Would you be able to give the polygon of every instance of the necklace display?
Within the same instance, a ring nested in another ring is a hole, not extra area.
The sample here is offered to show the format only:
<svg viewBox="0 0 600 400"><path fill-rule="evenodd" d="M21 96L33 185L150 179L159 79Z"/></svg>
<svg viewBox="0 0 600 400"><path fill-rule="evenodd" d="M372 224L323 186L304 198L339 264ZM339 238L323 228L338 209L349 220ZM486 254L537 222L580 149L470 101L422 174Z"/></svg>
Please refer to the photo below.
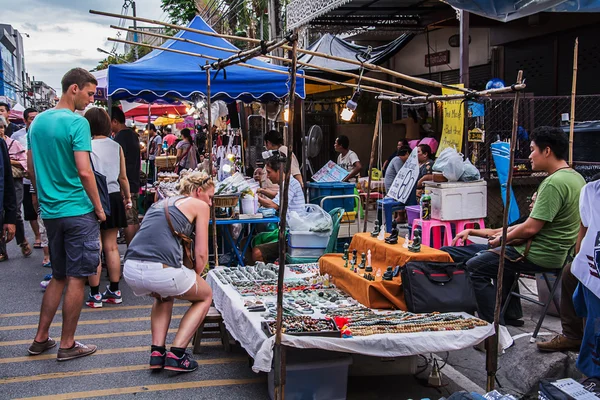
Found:
<svg viewBox="0 0 600 400"><path fill-rule="evenodd" d="M305 334L338 337L366 336L378 334L396 334L426 332L468 330L487 325L486 322L474 317L466 318L462 315L438 312L419 314L403 311L375 311L363 306L350 296L337 288L331 283L329 275L318 275L318 264L300 264L285 267L296 277L285 278L283 300L284 332L288 334ZM258 263L252 267L220 268L212 272L223 285L231 285L244 299L244 306L250 312L261 312L263 330L270 336L275 329L277 284L276 278L279 266L272 264ZM336 329L330 329L333 324Z"/></svg>

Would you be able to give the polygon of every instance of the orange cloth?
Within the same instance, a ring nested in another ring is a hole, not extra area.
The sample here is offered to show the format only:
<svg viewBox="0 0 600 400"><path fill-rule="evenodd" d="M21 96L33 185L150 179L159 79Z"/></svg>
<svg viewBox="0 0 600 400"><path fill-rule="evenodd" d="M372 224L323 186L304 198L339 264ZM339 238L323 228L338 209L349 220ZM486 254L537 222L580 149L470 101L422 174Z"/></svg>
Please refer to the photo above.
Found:
<svg viewBox="0 0 600 400"><path fill-rule="evenodd" d="M343 254L326 254L320 258L319 263L321 274L329 274L337 287L349 294L366 307L377 309L396 309L407 310L400 276L394 277L392 281L369 281L362 277L364 270L360 270L359 274L352 272L349 267L344 269L345 262L342 258ZM453 262L449 254L426 246L421 246L421 252L413 253L402 247L403 238L399 238L398 244L390 245L371 237L369 233L355 234L349 248L351 258L353 249L358 249L358 263L361 259L360 254L370 249L372 257L373 276L379 268L384 273L388 266L404 265L410 261L420 261Z"/></svg>

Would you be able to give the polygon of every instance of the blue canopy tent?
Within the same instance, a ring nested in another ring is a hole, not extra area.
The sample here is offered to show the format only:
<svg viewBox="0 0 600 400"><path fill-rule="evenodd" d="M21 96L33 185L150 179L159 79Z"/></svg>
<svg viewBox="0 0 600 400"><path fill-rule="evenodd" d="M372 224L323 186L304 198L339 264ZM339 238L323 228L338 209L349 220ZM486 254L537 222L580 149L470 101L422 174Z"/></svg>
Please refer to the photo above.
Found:
<svg viewBox="0 0 600 400"><path fill-rule="evenodd" d="M207 80L205 71L201 68L207 62L214 62L215 60L156 49L134 63L108 66L108 95L113 100L143 100L150 103L159 100L191 100L192 96L198 94L206 95ZM238 100L248 102L257 101L266 102L279 100L289 94L289 75L253 69L239 65L232 65L217 74L211 71L211 100L224 100L229 103ZM160 48L179 50L222 59L229 57L235 53L210 48L175 40L168 40ZM223 48L239 51L239 49L224 39L183 30L178 32L175 36ZM189 28L211 32L215 32L201 17L197 16L188 24ZM245 64L287 72L287 68L270 64L257 59L250 59ZM301 99L305 97L304 79L298 77L296 85L296 93Z"/></svg>

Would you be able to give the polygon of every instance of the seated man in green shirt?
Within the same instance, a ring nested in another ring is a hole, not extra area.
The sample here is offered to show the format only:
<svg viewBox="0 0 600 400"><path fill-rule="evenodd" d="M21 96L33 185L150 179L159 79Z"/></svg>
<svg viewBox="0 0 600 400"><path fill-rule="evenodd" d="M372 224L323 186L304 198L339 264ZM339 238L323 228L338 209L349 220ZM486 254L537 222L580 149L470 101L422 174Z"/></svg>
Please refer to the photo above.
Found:
<svg viewBox="0 0 600 400"><path fill-rule="evenodd" d="M576 242L579 224L579 193L585 182L581 175L569 167L565 160L568 152L568 138L560 128L550 127L538 127L531 133L530 158L533 170L547 172L548 176L539 187L535 204L528 219L508 232L506 239L506 254L503 286L511 287L516 272L543 272L562 267L568 251ZM496 288L492 281L496 279L498 270L501 239L501 233L489 238L489 247L493 250L480 253L465 264L470 274L476 296L479 317L489 322L493 322L495 305ZM523 243L518 245L509 245L516 241Z"/></svg>

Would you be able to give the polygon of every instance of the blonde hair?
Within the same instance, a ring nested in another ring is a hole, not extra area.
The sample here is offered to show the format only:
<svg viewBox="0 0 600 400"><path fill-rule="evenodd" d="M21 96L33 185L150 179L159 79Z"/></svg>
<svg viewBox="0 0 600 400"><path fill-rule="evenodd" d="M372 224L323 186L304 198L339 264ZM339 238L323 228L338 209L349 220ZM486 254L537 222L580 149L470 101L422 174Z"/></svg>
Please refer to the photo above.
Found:
<svg viewBox="0 0 600 400"><path fill-rule="evenodd" d="M214 183L207 173L204 171L194 171L186 174L182 174L182 176L177 186L177 190L183 195L189 195L199 188L203 191L205 191L212 187L214 187Z"/></svg>

